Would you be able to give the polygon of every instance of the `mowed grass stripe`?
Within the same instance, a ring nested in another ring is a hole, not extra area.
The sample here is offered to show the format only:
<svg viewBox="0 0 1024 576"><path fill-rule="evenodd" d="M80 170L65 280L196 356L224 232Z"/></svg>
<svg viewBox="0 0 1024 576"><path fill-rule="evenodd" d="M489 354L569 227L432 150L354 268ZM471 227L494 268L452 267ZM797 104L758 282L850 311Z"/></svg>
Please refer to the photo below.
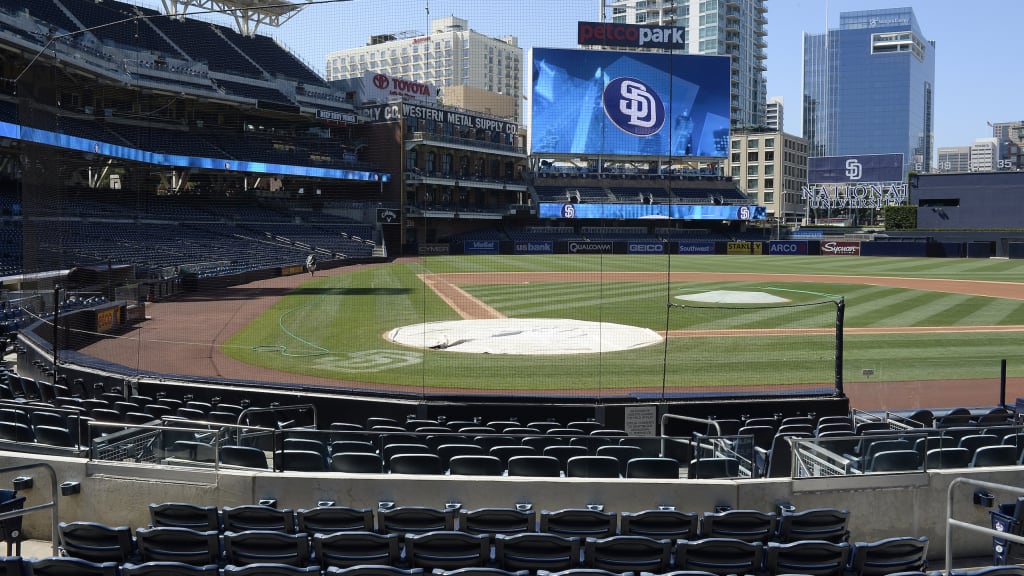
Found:
<svg viewBox="0 0 1024 576"><path fill-rule="evenodd" d="M975 308L955 322L956 325L997 325L1001 324L1016 325L1024 324L1024 301L1014 301L995 299L985 299L981 306Z"/></svg>
<svg viewBox="0 0 1024 576"><path fill-rule="evenodd" d="M955 295L938 294L925 292L902 291L899 298L889 298L888 303L879 310L884 316L875 321L875 325L884 327L925 325L925 318L932 317L938 311L947 310L952 303L960 299Z"/></svg>

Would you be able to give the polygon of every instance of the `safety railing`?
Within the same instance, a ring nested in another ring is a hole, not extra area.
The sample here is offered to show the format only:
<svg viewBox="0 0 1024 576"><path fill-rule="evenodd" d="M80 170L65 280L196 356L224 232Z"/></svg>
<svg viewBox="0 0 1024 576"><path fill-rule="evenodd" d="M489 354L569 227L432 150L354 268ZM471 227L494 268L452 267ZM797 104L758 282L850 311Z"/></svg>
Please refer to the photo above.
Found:
<svg viewBox="0 0 1024 576"><path fill-rule="evenodd" d="M26 507L16 510L0 513L0 521L23 516L35 512L46 510L50 510L51 520L51 534L52 556L58 556L59 537L58 522L59 515L57 508L59 489L55 470L49 464L39 462L35 463L1 467L0 474L13 473L27 470L40 469L44 470L49 476L51 491L51 497L49 502Z"/></svg>

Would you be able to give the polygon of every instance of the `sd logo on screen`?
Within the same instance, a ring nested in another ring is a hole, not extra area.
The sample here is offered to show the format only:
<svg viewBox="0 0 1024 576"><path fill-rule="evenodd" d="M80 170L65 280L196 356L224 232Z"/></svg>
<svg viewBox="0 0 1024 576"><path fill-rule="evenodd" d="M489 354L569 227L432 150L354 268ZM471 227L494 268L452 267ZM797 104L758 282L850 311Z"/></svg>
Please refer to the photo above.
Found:
<svg viewBox="0 0 1024 576"><path fill-rule="evenodd" d="M650 136L658 133L664 125L666 113L664 103L651 86L635 78L621 77L611 81L605 86L602 97L602 103L607 117L620 129L635 136Z"/></svg>

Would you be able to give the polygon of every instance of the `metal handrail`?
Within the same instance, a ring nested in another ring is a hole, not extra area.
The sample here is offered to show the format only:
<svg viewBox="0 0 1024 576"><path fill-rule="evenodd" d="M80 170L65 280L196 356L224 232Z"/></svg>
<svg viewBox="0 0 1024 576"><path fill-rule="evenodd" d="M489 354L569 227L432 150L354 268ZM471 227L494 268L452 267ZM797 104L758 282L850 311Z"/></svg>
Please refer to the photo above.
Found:
<svg viewBox="0 0 1024 576"><path fill-rule="evenodd" d="M57 557L59 552L58 547L59 537L57 505L58 499L58 486L55 469L47 463L37 462L36 463L8 466L0 468L0 474L4 473L41 468L46 470L50 478L51 492L51 501L46 503L32 506L8 512L0 513L0 520L23 516L29 513L47 509L51 510L51 537L52 555Z"/></svg>
<svg viewBox="0 0 1024 576"><path fill-rule="evenodd" d="M1024 536L1017 535L979 526L953 518L953 506L954 490L960 483L984 489L1011 492L1020 495L1024 495L1024 488L963 477L956 477L950 484L947 491L947 504L945 546L945 560L946 576L950 576L952 572L952 527L960 527L976 533L985 534L1020 544L1024 544Z"/></svg>

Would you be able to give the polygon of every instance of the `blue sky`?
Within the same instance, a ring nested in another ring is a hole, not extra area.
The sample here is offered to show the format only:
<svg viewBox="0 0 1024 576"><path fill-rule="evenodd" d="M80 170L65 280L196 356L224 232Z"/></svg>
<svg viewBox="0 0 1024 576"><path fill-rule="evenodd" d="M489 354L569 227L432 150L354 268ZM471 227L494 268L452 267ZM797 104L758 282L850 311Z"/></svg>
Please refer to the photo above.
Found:
<svg viewBox="0 0 1024 576"><path fill-rule="evenodd" d="M936 43L935 142L937 146L969 145L975 138L992 136L986 122L1024 121L1024 76L1018 70L1021 30L1024 19L1024 2L1013 0L891 0L768 0L767 75L769 96L785 97L785 131L800 135L801 54L803 33L819 33L838 26L840 11L911 6L926 37ZM452 14L468 20L471 28L491 36L516 35L521 46L575 47L576 21L599 19L599 0L354 0L309 6L279 29L264 27L258 32L277 38L321 74L327 52L364 45L373 33L427 32L429 19ZM160 0L126 0L160 10Z"/></svg>

